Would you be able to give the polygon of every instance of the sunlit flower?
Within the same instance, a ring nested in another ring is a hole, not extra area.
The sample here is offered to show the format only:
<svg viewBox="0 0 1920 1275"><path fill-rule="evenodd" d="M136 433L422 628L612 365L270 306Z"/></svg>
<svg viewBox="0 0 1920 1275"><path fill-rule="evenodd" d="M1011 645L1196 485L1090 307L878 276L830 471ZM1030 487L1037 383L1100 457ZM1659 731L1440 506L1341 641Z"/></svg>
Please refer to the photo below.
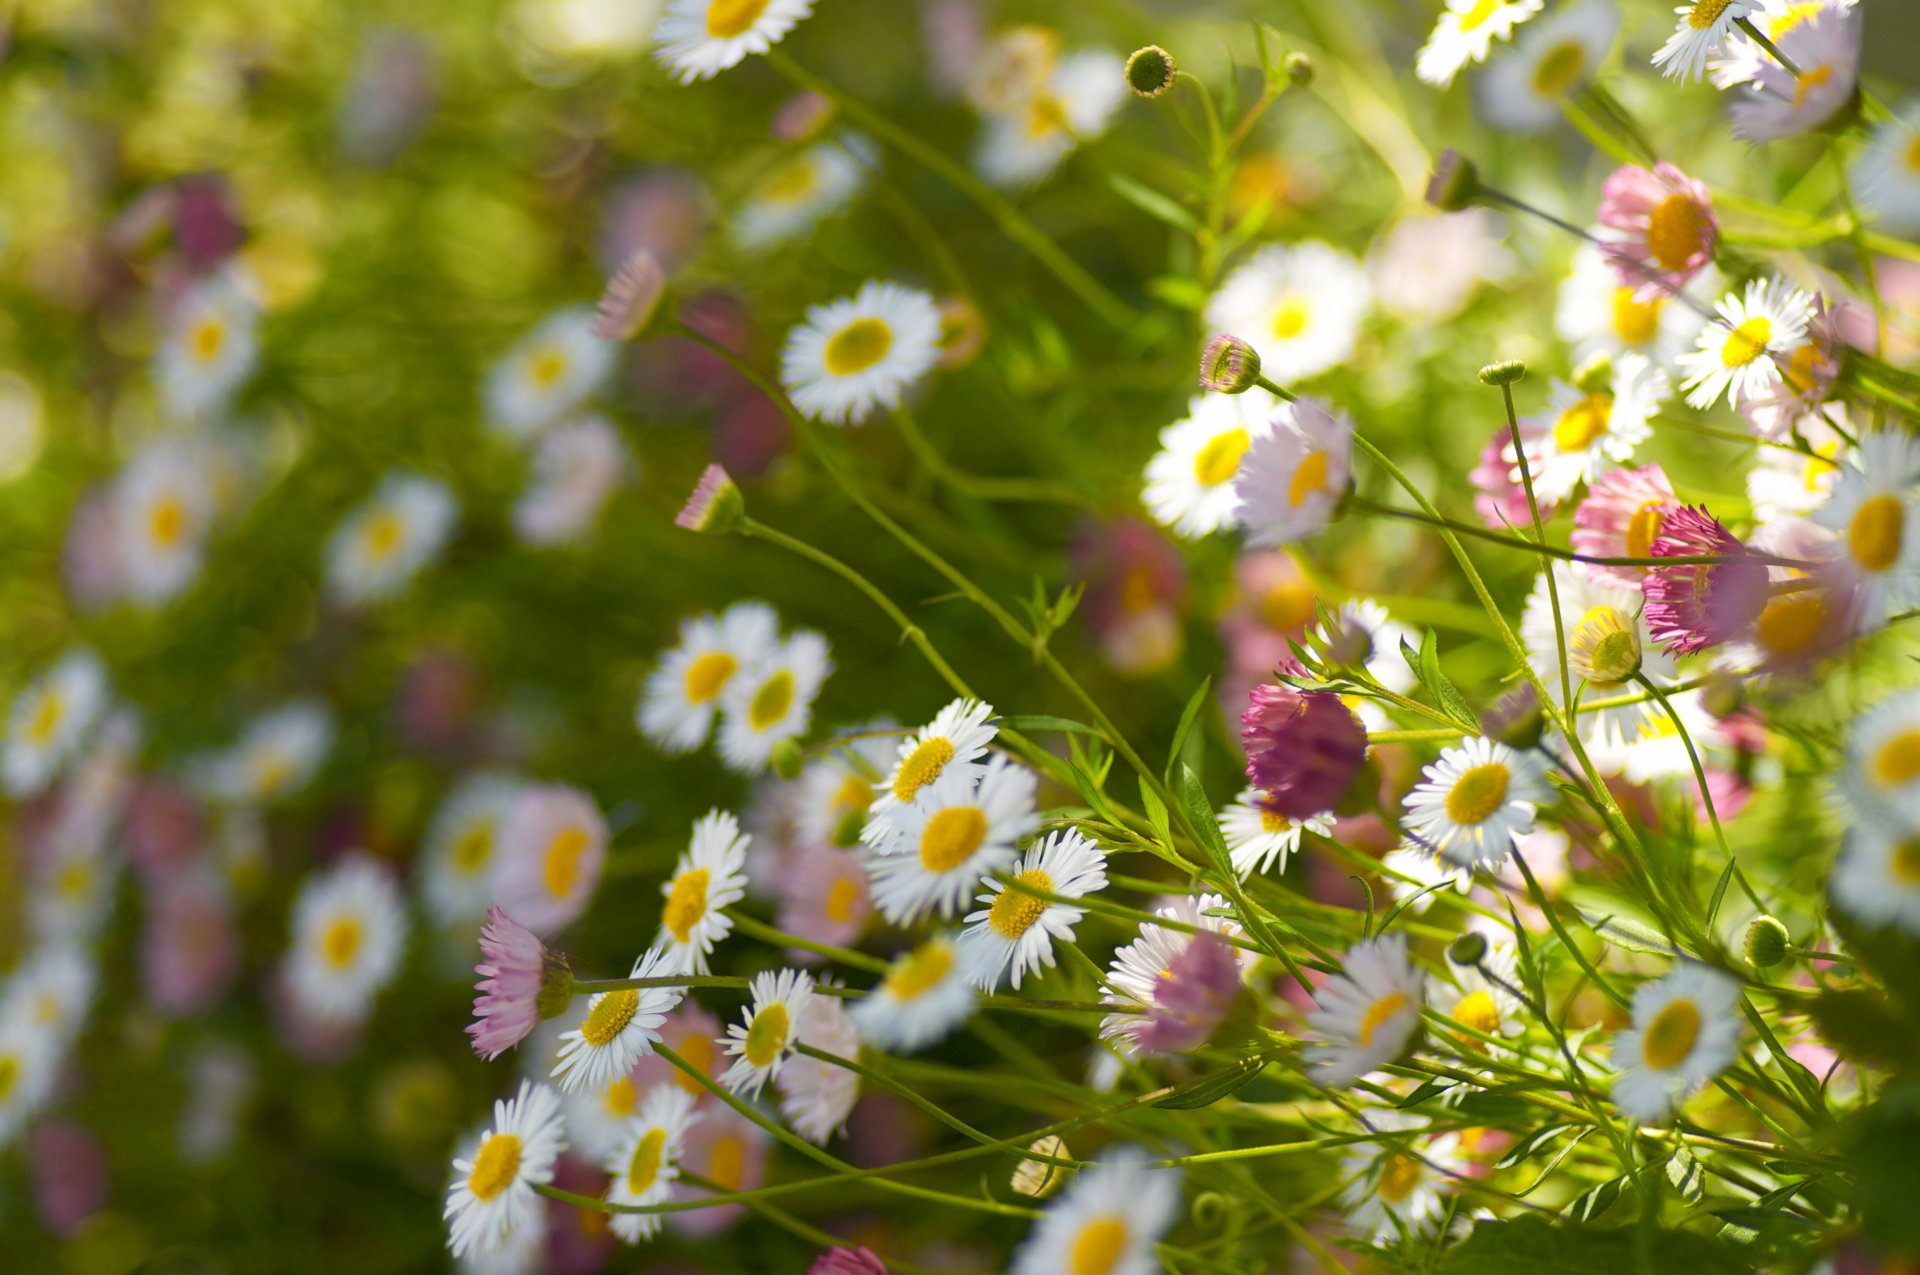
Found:
<svg viewBox="0 0 1920 1275"><path fill-rule="evenodd" d="M1355 715L1331 692L1298 692L1286 687L1268 684L1254 687L1242 719L1241 741L1247 756L1246 778L1264 794L1264 807L1289 818L1305 820L1331 811L1352 784L1366 758L1367 734Z"/></svg>
<svg viewBox="0 0 1920 1275"><path fill-rule="evenodd" d="M551 935L583 914L600 880L606 853L607 825L593 799L580 790L561 784L528 784L516 795L497 831L497 839L490 879L494 900L508 915L537 934Z"/></svg>
<svg viewBox="0 0 1920 1275"><path fill-rule="evenodd" d="M1698 963L1682 961L1664 978L1642 984L1633 994L1632 1029L1621 1032L1613 1044L1612 1061L1619 1072L1612 1085L1612 1100L1629 1116L1644 1123L1664 1120L1677 1112L1682 1102L1736 1060L1741 1020L1736 1008L1741 994L1739 985L1726 975Z"/></svg>
<svg viewBox="0 0 1920 1275"><path fill-rule="evenodd" d="M1485 61L1495 40L1510 39L1514 28L1541 10L1541 0L1446 0L1446 8L1415 61L1417 78L1438 87L1446 87L1465 65Z"/></svg>
<svg viewBox="0 0 1920 1275"><path fill-rule="evenodd" d="M1351 355L1362 323L1372 306L1372 290L1365 270L1348 254L1323 242L1308 241L1298 244L1268 246L1229 274L1207 305L1203 316L1209 327L1241 336L1260 354L1265 375L1283 384L1312 377L1343 362Z"/></svg>
<svg viewBox="0 0 1920 1275"><path fill-rule="evenodd" d="M1406 954L1404 936L1396 934L1359 943L1346 954L1344 972L1329 978L1316 997L1317 1009L1308 1019L1312 1041L1306 1052L1312 1077L1332 1089L1349 1087L1355 1080L1395 1060L1411 1043L1420 1025L1425 980Z"/></svg>
<svg viewBox="0 0 1920 1275"><path fill-rule="evenodd" d="M864 184L866 170L874 160L870 142L852 136L816 143L782 160L754 186L729 223L734 238L744 250L762 251L805 234L821 221L847 209Z"/></svg>
<svg viewBox="0 0 1920 1275"><path fill-rule="evenodd" d="M1155 1245L1178 1218L1181 1204L1181 1171L1177 1168L1151 1168L1143 1151L1125 1145L1077 1174L1059 1198L1050 1204L1014 1256L1008 1275L1058 1275L1063 1272L1109 1275L1154 1275L1164 1268L1155 1254Z"/></svg>
<svg viewBox="0 0 1920 1275"><path fill-rule="evenodd" d="M1353 422L1318 398L1302 397L1277 409L1271 431L1253 440L1232 487L1240 503L1239 516L1250 548L1271 548L1293 543L1323 528L1332 518L1350 488Z"/></svg>
<svg viewBox="0 0 1920 1275"><path fill-rule="evenodd" d="M657 943L672 955L676 970L705 975L713 948L731 932L733 923L723 910L745 896L746 879L744 869L749 838L741 833L737 819L730 813L713 810L695 822L688 850L679 857L672 877L660 887L665 899Z"/></svg>
<svg viewBox="0 0 1920 1275"><path fill-rule="evenodd" d="M1418 1132L1425 1122L1412 1113L1389 1110L1368 1111L1364 1120L1373 1133L1382 1135L1378 1142L1358 1142L1344 1152L1340 1173L1349 1182L1343 1194L1352 1233L1378 1244L1392 1244L1404 1230L1418 1236L1437 1225L1445 1213L1444 1194L1451 1189L1456 1175L1464 1175L1467 1164L1456 1132L1427 1136Z"/></svg>
<svg viewBox="0 0 1920 1275"><path fill-rule="evenodd" d="M1032 771L997 755L978 771L951 770L932 783L911 804L896 808L888 817L892 835L865 851L875 905L889 921L906 926L931 911L946 919L958 913L973 888L989 875L1007 869L1014 861L1016 844L1033 830L1037 819L1034 808L1036 779Z"/></svg>
<svg viewBox="0 0 1920 1275"><path fill-rule="evenodd" d="M1332 830L1332 820L1325 815L1316 815L1300 822L1266 808L1259 789L1248 788L1232 803L1219 812L1218 821L1236 871L1243 880L1255 872L1266 873L1278 863L1278 871L1284 873L1290 855L1298 849L1303 832L1308 831L1324 836Z"/></svg>
<svg viewBox="0 0 1920 1275"><path fill-rule="evenodd" d="M948 703L929 724L898 745L897 759L885 780L878 784L862 839L870 844L892 837L891 813L914 802L921 792L946 774L950 768L976 774L996 734L993 707L980 701L963 698Z"/></svg>
<svg viewBox="0 0 1920 1275"><path fill-rule="evenodd" d="M0 763L7 791L18 797L44 789L74 759L106 709L108 694L106 670L95 654L83 649L70 652L28 686L15 699L8 717L4 755Z"/></svg>
<svg viewBox="0 0 1920 1275"><path fill-rule="evenodd" d="M1681 358L1688 405L1706 410L1724 394L1732 407L1746 399L1768 396L1781 383L1782 371L1776 358L1798 345L1806 334L1813 299L1784 280L1752 280L1744 295L1729 294L1716 304L1717 318L1700 330L1695 350Z"/></svg>
<svg viewBox="0 0 1920 1275"><path fill-rule="evenodd" d="M804 321L791 330L781 356L781 380L798 410L836 425L863 423L876 407L898 408L904 393L936 365L940 356L941 321L938 306L929 294L894 283L869 280L855 295L809 308Z"/></svg>
<svg viewBox="0 0 1920 1275"><path fill-rule="evenodd" d="M1585 389L1556 380L1545 412L1536 422L1540 427L1537 466L1531 471L1537 497L1555 503L1569 499L1577 487L1628 461L1636 447L1651 435L1650 418L1670 393L1668 377L1637 354L1624 354L1614 363L1605 388Z"/></svg>
<svg viewBox="0 0 1920 1275"><path fill-rule="evenodd" d="M1833 869L1829 885L1834 902L1849 915L1869 925L1893 924L1912 934L1920 934L1920 827L1909 819L1891 820L1865 817L1848 829L1844 847Z"/></svg>
<svg viewBox="0 0 1920 1275"><path fill-rule="evenodd" d="M1920 232L1920 101L1906 105L1897 116L1876 126L1869 144L1857 154L1850 171L1852 186L1861 208L1889 233L1911 236Z"/></svg>
<svg viewBox="0 0 1920 1275"><path fill-rule="evenodd" d="M1574 253L1571 271L1559 291L1556 312L1556 330L1571 346L1576 366L1601 355L1613 358L1635 352L1669 373L1676 371L1681 357L1693 348L1696 337L1705 320L1684 298L1645 290L1643 278L1623 282L1608 253L1596 245L1583 243ZM1687 290L1690 295L1703 289L1714 272L1709 265Z"/></svg>
<svg viewBox="0 0 1920 1275"><path fill-rule="evenodd" d="M558 1058L552 1073L563 1090L597 1092L619 1077L628 1076L637 1060L650 1053L660 1038L658 1029L687 993L684 987L658 986L620 988L595 994L589 1000L587 1013L578 1026L562 1035ZM638 980L663 978L679 973L671 956L657 947L648 949L634 963L629 977Z"/></svg>
<svg viewBox="0 0 1920 1275"><path fill-rule="evenodd" d="M797 1040L800 1024L815 993L812 977L804 972L789 969L755 974L751 984L752 1001L742 1024L728 1025L725 1051L735 1059L720 1081L732 1091L756 1098L767 1081L778 1077Z"/></svg>
<svg viewBox="0 0 1920 1275"><path fill-rule="evenodd" d="M1403 644L1417 648L1419 639L1413 631L1393 620L1384 608L1369 598L1353 598L1342 603L1310 632L1310 640L1334 669L1364 670L1367 676L1389 691L1402 692L1412 689L1417 679L1402 653Z"/></svg>
<svg viewBox="0 0 1920 1275"><path fill-rule="evenodd" d="M482 772L467 776L446 796L435 813L424 840L420 886L423 904L436 925L464 924L485 914L492 900L489 872L494 860L500 827L521 787L521 782L501 773Z"/></svg>
<svg viewBox="0 0 1920 1275"><path fill-rule="evenodd" d="M1589 82L1610 50L1619 29L1620 17L1610 0L1580 0L1527 25L1514 40L1513 51L1495 59L1477 79L1477 101L1485 118L1496 127L1527 132L1547 131L1562 119L1562 102Z"/></svg>
<svg viewBox="0 0 1920 1275"><path fill-rule="evenodd" d="M1084 909L1018 891L999 879L986 880L987 891L976 898L987 907L965 915L966 927L957 940L958 956L971 983L993 992L1010 973L1012 986L1018 990L1024 976L1054 966L1053 943L1072 941L1074 927L1084 914ZM1069 899L1078 899L1106 888L1105 860L1096 844L1074 829L1064 829L1035 842L1008 872L1014 882Z"/></svg>
<svg viewBox="0 0 1920 1275"><path fill-rule="evenodd" d="M1883 698L1853 722L1846 749L1846 762L1840 773L1840 787L1861 823L1875 823L1903 827L1920 826L1920 691L1902 691Z"/></svg>
<svg viewBox="0 0 1920 1275"><path fill-rule="evenodd" d="M794 1131L822 1146L842 1130L860 1094L860 1075L850 1068L798 1052L781 1067L777 1082L781 1095L781 1109ZM800 1017L797 1042L812 1049L857 1062L862 1040L840 996L819 993L811 998Z"/></svg>
<svg viewBox="0 0 1920 1275"><path fill-rule="evenodd" d="M1505 942L1489 946L1478 964L1462 964L1449 957L1449 967L1454 977L1453 984L1430 980L1428 995L1433 1008L1479 1035L1496 1039L1522 1033L1525 1003L1514 991L1521 986L1514 944ZM1490 1046L1469 1036L1463 1038L1468 1053L1485 1054Z"/></svg>
<svg viewBox="0 0 1920 1275"><path fill-rule="evenodd" d="M833 666L826 639L816 632L801 629L764 654L758 662L730 681L721 698L723 714L717 737L717 750L730 767L754 775L764 769L776 744L805 735L810 726L812 705Z"/></svg>
<svg viewBox="0 0 1920 1275"><path fill-rule="evenodd" d="M559 1097L548 1087L523 1081L515 1098L495 1101L493 1124L453 1160L454 1181L449 1190L444 1215L449 1227L449 1246L454 1257L487 1254L506 1245L515 1233L542 1223L545 1207L533 1188L551 1182L555 1163L567 1144Z"/></svg>
<svg viewBox="0 0 1920 1275"><path fill-rule="evenodd" d="M1770 597L1769 568L1703 508L1681 507L1668 514L1650 549L1654 557L1720 556L1729 561L1654 567L1643 584L1644 612L1650 636L1676 654L1689 654L1736 639L1758 616Z"/></svg>
<svg viewBox="0 0 1920 1275"><path fill-rule="evenodd" d="M632 459L614 427L601 416L590 416L551 427L540 440L534 451L534 471L531 482L513 506L513 524L523 540L535 545L548 545L580 539L590 532L609 499L632 472Z"/></svg>
<svg viewBox="0 0 1920 1275"><path fill-rule="evenodd" d="M1875 627L1890 615L1920 603L1920 498L1916 497L1915 484L1920 481L1920 441L1904 429L1870 430L1860 435L1857 449L1848 457L1826 502L1812 512L1812 521L1836 533L1836 547L1832 557L1833 569L1857 588L1860 622Z"/></svg>
<svg viewBox="0 0 1920 1275"><path fill-rule="evenodd" d="M605 1198L611 1205L648 1206L665 1203L674 1198L674 1184L679 1175L679 1163L687 1133L703 1116L694 1110L694 1098L678 1087L663 1084L649 1091L636 1114L623 1127L621 1140L602 1166L612 1179ZM609 1228L627 1243L637 1243L658 1233L662 1224L662 1214L616 1212L609 1216Z"/></svg>
<svg viewBox="0 0 1920 1275"><path fill-rule="evenodd" d="M1674 32L1652 58L1652 64L1663 69L1663 74L1670 78L1698 80L1703 78L1708 58L1723 48L1738 19L1752 16L1760 7L1760 0L1689 0L1674 9L1679 19Z"/></svg>
<svg viewBox="0 0 1920 1275"><path fill-rule="evenodd" d="M1241 998L1243 966L1233 945L1217 934L1206 932L1198 933L1169 964L1153 990L1153 1004L1147 1009L1145 1022L1134 1037L1134 1045L1142 1054L1171 1054L1191 1052L1210 1042Z"/></svg>
<svg viewBox="0 0 1920 1275"><path fill-rule="evenodd" d="M814 0L672 0L655 30L656 57L685 84L711 77L740 63L746 56L764 54L812 12Z"/></svg>
<svg viewBox="0 0 1920 1275"><path fill-rule="evenodd" d="M1851 15L1858 0L1759 0L1758 9L1750 16L1754 26L1776 45L1819 14L1827 12ZM1737 26L1730 32L1720 51L1710 60L1708 78L1717 88L1730 89L1757 79L1762 64L1772 62L1772 56Z"/></svg>
<svg viewBox="0 0 1920 1275"><path fill-rule="evenodd" d="M1654 463L1641 468L1612 470L1592 480L1588 493L1576 509L1570 540L1575 552L1591 558L1647 557L1668 516L1680 507L1664 470ZM1620 587L1637 588L1644 582L1648 567L1575 561L1573 571L1591 580Z"/></svg>
<svg viewBox="0 0 1920 1275"><path fill-rule="evenodd" d="M1560 676L1562 632L1571 656L1576 634L1584 630L1599 638L1603 633L1628 634L1638 654L1637 672L1658 686L1669 685L1677 678L1674 657L1654 643L1645 619L1639 591L1596 581L1572 571L1566 563L1555 563L1552 577L1562 617L1557 631L1545 573L1538 578L1523 611L1520 635L1535 669L1555 703L1563 699ZM1587 680L1584 685L1577 660L1569 665L1582 739L1593 746L1620 746L1637 735L1643 722L1660 708L1647 703L1605 704L1609 700L1631 696L1638 688L1631 680Z"/></svg>
<svg viewBox="0 0 1920 1275"><path fill-rule="evenodd" d="M1180 927L1149 921L1141 922L1135 939L1115 952L1101 1001L1115 1010L1101 1021L1100 1038L1129 1053L1136 1052L1141 1033L1149 1029L1157 991L1177 959L1190 947L1197 933L1209 933L1231 944L1243 931L1233 918L1216 914L1226 910L1226 900L1217 894L1183 897L1155 909L1155 915ZM1251 962L1252 954L1239 950L1237 958L1244 972Z"/></svg>
<svg viewBox="0 0 1920 1275"><path fill-rule="evenodd" d="M1606 180L1596 218L1601 228L1602 248L1620 284L1635 289L1635 298L1643 303L1681 290L1711 263L1720 232L1709 188L1663 160L1650 169L1629 165L1616 169Z"/></svg>
<svg viewBox="0 0 1920 1275"><path fill-rule="evenodd" d="M1756 449L1756 459L1746 478L1746 492L1756 520L1765 525L1787 517L1808 515L1827 501L1841 474L1840 456L1846 443L1834 426L1835 420L1844 427L1851 426L1843 405L1833 405L1834 419L1821 412L1803 419L1797 428L1808 449L1807 453L1790 447L1764 446Z"/></svg>
<svg viewBox="0 0 1920 1275"><path fill-rule="evenodd" d="M1239 395L1203 394L1190 399L1187 415L1160 431L1158 452L1147 463L1142 500L1157 521L1184 537L1195 538L1238 525L1242 500L1234 481L1254 440L1270 433L1274 399L1262 390Z"/></svg>
<svg viewBox="0 0 1920 1275"><path fill-rule="evenodd" d="M258 309L245 290L223 274L199 282L182 295L167 320L165 337L155 355L155 374L167 413L178 418L208 417L219 412L251 373L258 359Z"/></svg>
<svg viewBox="0 0 1920 1275"><path fill-rule="evenodd" d="M238 741L224 754L210 760L202 771L206 789L217 798L243 804L265 804L291 796L307 786L317 774L332 747L335 730L332 714L325 704L315 700L298 700L261 714L248 724Z"/></svg>
<svg viewBox="0 0 1920 1275"><path fill-rule="evenodd" d="M577 409L607 376L616 355L613 345L595 335L595 314L586 307L568 307L547 316L492 369L485 388L489 421L511 437L526 438Z"/></svg>
<svg viewBox="0 0 1920 1275"><path fill-rule="evenodd" d="M1545 763L1534 752L1522 752L1484 738L1475 738L1460 746L1446 749L1423 773L1422 781L1408 794L1403 822L1409 840L1460 865L1498 865L1512 849L1516 836L1532 830L1536 807L1551 803L1552 791L1545 779Z"/></svg>
<svg viewBox="0 0 1920 1275"><path fill-rule="evenodd" d="M1839 8L1821 7L1776 39L1778 48L1799 69L1793 73L1770 57L1754 62L1753 78L1729 106L1734 135L1750 141L1762 142L1807 133L1828 123L1853 100L1857 85L1861 46L1860 24L1856 14Z"/></svg>
<svg viewBox="0 0 1920 1275"><path fill-rule="evenodd" d="M975 160L981 175L996 185L1016 189L1032 185L1048 175L1076 145L1104 134L1127 95L1123 60L1103 50L1082 50L1058 59L1042 82L1016 102L988 115Z"/></svg>
<svg viewBox="0 0 1920 1275"><path fill-rule="evenodd" d="M117 476L112 487L111 516L120 587L133 597L151 604L166 601L187 589L200 574L208 532L215 514L215 486L207 455L198 442L174 437L162 437L144 447Z"/></svg>
<svg viewBox="0 0 1920 1275"><path fill-rule="evenodd" d="M1832 436L1834 424L1847 425L1847 406L1832 398L1842 367L1847 340L1843 307L1830 305L1824 297L1816 294L1812 300L1805 339L1782 352L1780 381L1739 405L1759 439L1777 442L1804 438L1811 442Z"/></svg>
<svg viewBox="0 0 1920 1275"><path fill-rule="evenodd" d="M351 1025L366 1018L374 998L396 975L407 938L407 920L402 899L391 874L366 856L357 853L306 880L293 910L291 947L285 963L285 984L304 1016L321 1023Z"/></svg>
<svg viewBox="0 0 1920 1275"><path fill-rule="evenodd" d="M773 610L762 602L736 603L719 616L703 615L681 621L679 645L661 655L660 663L648 677L637 710L637 724L642 733L664 752L685 753L706 741L724 694L743 668L757 667L777 645L779 621Z"/></svg>
<svg viewBox="0 0 1920 1275"><path fill-rule="evenodd" d="M411 473L393 473L385 477L369 500L345 518L328 541L328 589L344 604L356 605L397 595L442 551L458 517L458 503L449 486L438 480Z"/></svg>
<svg viewBox="0 0 1920 1275"><path fill-rule="evenodd" d="M952 935L936 935L893 960L882 980L848 1011L862 1038L878 1048L901 1053L915 1052L948 1036L971 1016L979 996L960 964Z"/></svg>

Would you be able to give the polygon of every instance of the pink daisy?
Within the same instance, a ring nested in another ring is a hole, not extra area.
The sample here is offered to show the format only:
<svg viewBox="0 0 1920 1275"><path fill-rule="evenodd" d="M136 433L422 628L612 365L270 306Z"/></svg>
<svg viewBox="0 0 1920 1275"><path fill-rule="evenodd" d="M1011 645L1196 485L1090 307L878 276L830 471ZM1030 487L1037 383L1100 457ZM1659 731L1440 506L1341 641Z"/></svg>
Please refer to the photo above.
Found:
<svg viewBox="0 0 1920 1275"><path fill-rule="evenodd" d="M1171 962L1156 984L1153 1004L1135 1040L1143 1053L1186 1053L1208 1042L1232 1009L1241 989L1242 967L1233 946L1217 933L1201 932Z"/></svg>
<svg viewBox="0 0 1920 1275"><path fill-rule="evenodd" d="M549 952L533 933L516 923L496 906L489 911L478 940L484 959L475 969L482 979L476 984L475 1021L464 1030L472 1036L475 1053L489 1061L525 1038L542 1019L563 1012L570 1003L571 979L565 959Z"/></svg>
<svg viewBox="0 0 1920 1275"><path fill-rule="evenodd" d="M492 884L495 901L529 930L548 935L572 922L584 911L596 888L604 865L607 835L606 823L591 798L570 786L531 784L515 798L497 832Z"/></svg>
<svg viewBox="0 0 1920 1275"><path fill-rule="evenodd" d="M1650 552L1655 557L1721 555L1733 560L1724 562L1651 567L1642 586L1646 602L1644 612L1652 638L1676 654L1688 654L1726 642L1744 633L1769 601L1769 568L1702 507L1681 507L1668 514Z"/></svg>
<svg viewBox="0 0 1920 1275"><path fill-rule="evenodd" d="M1631 165L1614 170L1605 183L1596 219L1608 233L1602 246L1623 286L1635 287L1641 300L1677 292L1711 262L1719 233L1709 188L1663 160L1651 170Z"/></svg>
<svg viewBox="0 0 1920 1275"><path fill-rule="evenodd" d="M1570 544L1577 553L1590 557L1647 557L1667 518L1679 505L1665 471L1656 463L1641 468L1613 470L1596 479L1575 512ZM1574 570L1598 583L1639 587L1646 575L1647 567L1574 562Z"/></svg>
<svg viewBox="0 0 1920 1275"><path fill-rule="evenodd" d="M1331 810L1351 785L1365 760L1367 745L1366 731L1337 695L1327 692L1299 692L1280 685L1255 686L1243 717L1242 741L1248 758L1246 774L1254 787L1267 793L1262 807L1300 822Z"/></svg>
<svg viewBox="0 0 1920 1275"><path fill-rule="evenodd" d="M1489 529L1503 530L1531 525L1532 515L1524 484L1514 457L1512 433L1507 426L1496 430L1480 454L1477 466L1468 476L1475 491L1474 508ZM1527 420L1520 423L1521 438L1531 477L1538 478L1542 459L1537 442L1546 430L1539 421ZM1544 519L1552 515L1556 507L1553 502L1540 501L1540 515Z"/></svg>
<svg viewBox="0 0 1920 1275"><path fill-rule="evenodd" d="M783 899L778 922L780 929L814 942L843 947L853 944L864 933L872 908L868 876L857 853L829 847L805 847L795 852L778 879ZM816 964L822 959L815 953L795 948L787 954L799 964Z"/></svg>

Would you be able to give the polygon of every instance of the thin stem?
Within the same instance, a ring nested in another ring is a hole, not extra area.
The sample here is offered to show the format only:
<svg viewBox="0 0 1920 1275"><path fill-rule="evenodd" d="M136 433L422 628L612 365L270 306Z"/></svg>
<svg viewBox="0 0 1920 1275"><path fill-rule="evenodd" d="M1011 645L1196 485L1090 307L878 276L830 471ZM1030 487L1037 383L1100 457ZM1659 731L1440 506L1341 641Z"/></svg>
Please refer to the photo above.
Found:
<svg viewBox="0 0 1920 1275"><path fill-rule="evenodd" d="M1531 478L1524 442L1521 436L1510 383L1502 383L1500 387L1516 460L1535 533L1536 547L1543 555L1542 565L1554 624L1563 704L1571 710L1573 701L1564 625L1552 563L1545 560L1546 539L1538 502Z"/></svg>
<svg viewBox="0 0 1920 1275"><path fill-rule="evenodd" d="M1440 528L1488 542L1563 561L1608 566L1639 566L1712 565L1731 562L1758 562L1804 570L1813 564L1801 559L1755 553L1736 555L1612 556L1582 554L1573 550L1504 534L1439 515L1382 504L1363 497L1354 496L1349 499L1351 507L1362 512Z"/></svg>
<svg viewBox="0 0 1920 1275"><path fill-rule="evenodd" d="M1800 69L1793 60L1786 56L1768 36L1766 36L1746 15L1735 18L1735 24L1786 70L1797 78L1801 75Z"/></svg>

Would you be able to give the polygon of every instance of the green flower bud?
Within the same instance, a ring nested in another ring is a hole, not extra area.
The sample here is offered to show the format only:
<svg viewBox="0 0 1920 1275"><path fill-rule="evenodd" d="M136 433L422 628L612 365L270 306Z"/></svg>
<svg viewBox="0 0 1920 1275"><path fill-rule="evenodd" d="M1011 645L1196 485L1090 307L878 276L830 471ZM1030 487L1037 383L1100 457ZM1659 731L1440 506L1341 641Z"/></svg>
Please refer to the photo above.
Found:
<svg viewBox="0 0 1920 1275"><path fill-rule="evenodd" d="M1784 924L1772 916L1763 914L1750 921L1745 930L1743 945L1746 961L1756 969L1766 969L1779 965L1787 959L1791 941L1790 935Z"/></svg>

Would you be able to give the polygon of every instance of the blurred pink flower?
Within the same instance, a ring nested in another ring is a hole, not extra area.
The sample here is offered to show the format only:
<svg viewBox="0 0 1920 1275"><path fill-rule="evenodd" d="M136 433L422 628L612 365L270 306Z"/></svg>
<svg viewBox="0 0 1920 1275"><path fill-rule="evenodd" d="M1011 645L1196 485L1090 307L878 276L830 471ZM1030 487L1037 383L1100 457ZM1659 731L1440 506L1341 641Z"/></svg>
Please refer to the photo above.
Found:
<svg viewBox="0 0 1920 1275"><path fill-rule="evenodd" d="M141 952L141 974L148 1000L166 1017L183 1018L201 1014L217 1003L231 985L240 964L240 937L234 922L232 901L221 878L210 872L173 875L149 887Z"/></svg>
<svg viewBox="0 0 1920 1275"><path fill-rule="evenodd" d="M88 1128L73 1121L51 1120L37 1124L31 1132L26 1160L31 1168L34 1205L43 1224L54 1234L65 1238L105 1205L110 1195L109 1163L105 1147Z"/></svg>

